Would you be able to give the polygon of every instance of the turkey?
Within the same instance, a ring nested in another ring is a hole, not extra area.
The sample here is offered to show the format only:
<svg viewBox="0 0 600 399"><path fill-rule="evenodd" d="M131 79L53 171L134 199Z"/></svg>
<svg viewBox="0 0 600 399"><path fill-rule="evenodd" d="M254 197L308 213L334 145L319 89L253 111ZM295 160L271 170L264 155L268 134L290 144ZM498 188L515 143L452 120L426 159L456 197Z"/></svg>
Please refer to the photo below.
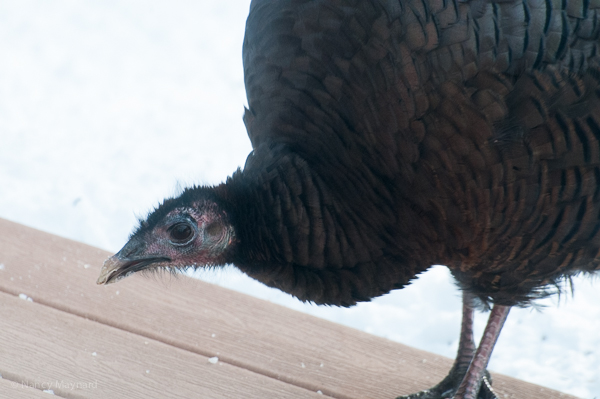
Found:
<svg viewBox="0 0 600 399"><path fill-rule="evenodd" d="M317 304L349 306L403 287L433 264L447 265L463 292L463 319L458 356L448 376L434 388L401 398L456 399L494 398L486 367L503 324L512 306L524 306L559 289L562 281L577 273L591 273L600 269L600 123L598 43L600 2L585 0L253 0L247 22L243 53L248 106L243 117L253 149L243 167L218 186L189 187L177 198L168 198L142 222L123 249L105 262L97 283L109 284L138 271L165 271L231 264L265 284ZM479 346L474 345L472 329L473 309L479 305L491 308L489 321Z"/></svg>

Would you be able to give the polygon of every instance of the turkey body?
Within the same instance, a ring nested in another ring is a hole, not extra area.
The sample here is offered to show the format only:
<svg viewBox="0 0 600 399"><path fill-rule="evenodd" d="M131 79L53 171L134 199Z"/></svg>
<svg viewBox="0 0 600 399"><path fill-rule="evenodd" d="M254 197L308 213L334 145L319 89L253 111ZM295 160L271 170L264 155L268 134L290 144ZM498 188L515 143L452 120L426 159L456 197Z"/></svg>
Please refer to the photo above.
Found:
<svg viewBox="0 0 600 399"><path fill-rule="evenodd" d="M143 221L120 252L106 261L97 283L108 284L135 272L233 264L253 278L307 301L346 307L402 287L433 264L447 265L463 290L463 319L458 356L448 376L435 387L403 399L496 399L484 372L510 306L526 304L553 291L561 280L579 272L594 272L600 268L600 75L598 60L600 2L585 0L470 0L254 0L250 7L243 52L248 105L244 118L253 149L244 166L218 187L188 187L179 197L167 199ZM475 298L494 306L480 345L475 348L472 329Z"/></svg>
<svg viewBox="0 0 600 399"><path fill-rule="evenodd" d="M249 107L245 119L254 150L242 173L264 183L255 190L262 207L260 222L270 234L254 236L259 240L268 239L269 266L240 262L242 270L266 283L315 302L348 305L404 286L415 274L434 264L446 264L462 286L487 302L506 305L525 304L562 276L598 269L600 242L600 109L598 101L597 45L598 41L597 10L588 2L509 1L505 2L397 1L261 1L252 2L244 46L244 67ZM275 266L282 278L271 274Z"/></svg>

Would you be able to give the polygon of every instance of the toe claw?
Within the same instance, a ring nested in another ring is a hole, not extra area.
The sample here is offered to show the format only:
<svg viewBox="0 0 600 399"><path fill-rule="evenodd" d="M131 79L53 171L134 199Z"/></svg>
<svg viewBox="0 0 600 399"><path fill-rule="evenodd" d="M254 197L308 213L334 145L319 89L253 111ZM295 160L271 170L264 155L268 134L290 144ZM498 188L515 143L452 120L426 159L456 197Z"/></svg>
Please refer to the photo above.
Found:
<svg viewBox="0 0 600 399"><path fill-rule="evenodd" d="M408 395L396 397L396 399L454 399L454 395L458 388L462 380L462 376L450 374L441 383L432 388ZM483 377L480 390L478 395L478 399L499 399L497 395L492 388L492 380L490 374L486 371Z"/></svg>

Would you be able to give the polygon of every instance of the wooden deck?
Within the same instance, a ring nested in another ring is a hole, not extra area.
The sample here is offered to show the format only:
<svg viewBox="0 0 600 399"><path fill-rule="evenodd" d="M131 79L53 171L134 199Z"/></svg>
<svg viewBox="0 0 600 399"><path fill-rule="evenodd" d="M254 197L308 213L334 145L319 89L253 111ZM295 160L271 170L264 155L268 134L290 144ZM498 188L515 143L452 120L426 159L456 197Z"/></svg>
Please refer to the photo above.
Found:
<svg viewBox="0 0 600 399"><path fill-rule="evenodd" d="M52 390L56 396L66 398L257 398L292 398L389 399L425 388L439 381L449 369L451 360L294 311L252 297L186 277L167 281L133 276L115 285L99 286L95 284L102 263L109 254L105 251L0 219L0 398L49 398L43 390ZM495 388L501 398L574 398L568 395L500 375L493 375Z"/></svg>

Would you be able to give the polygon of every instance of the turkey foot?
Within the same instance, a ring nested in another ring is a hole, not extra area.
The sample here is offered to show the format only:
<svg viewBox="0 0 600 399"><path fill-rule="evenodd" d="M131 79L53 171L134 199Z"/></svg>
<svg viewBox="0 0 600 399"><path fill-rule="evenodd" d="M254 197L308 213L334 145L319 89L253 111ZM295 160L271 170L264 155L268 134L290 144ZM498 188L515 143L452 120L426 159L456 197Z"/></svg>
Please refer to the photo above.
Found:
<svg viewBox="0 0 600 399"><path fill-rule="evenodd" d="M396 399L451 399L455 398L460 399L498 399L491 387L491 378L489 373L485 370L499 331L508 313L508 308L500 306L493 309L479 348L476 350L473 337L474 299L471 294L463 291L463 306L461 330L457 357L448 375L437 385L429 389L413 394L399 397Z"/></svg>
<svg viewBox="0 0 600 399"><path fill-rule="evenodd" d="M463 379L467 369L463 369L462 372L453 369L440 383L429 389L405 396L400 396L395 399L452 399ZM488 372L486 371L478 394L477 399L498 399L491 386L492 380Z"/></svg>

